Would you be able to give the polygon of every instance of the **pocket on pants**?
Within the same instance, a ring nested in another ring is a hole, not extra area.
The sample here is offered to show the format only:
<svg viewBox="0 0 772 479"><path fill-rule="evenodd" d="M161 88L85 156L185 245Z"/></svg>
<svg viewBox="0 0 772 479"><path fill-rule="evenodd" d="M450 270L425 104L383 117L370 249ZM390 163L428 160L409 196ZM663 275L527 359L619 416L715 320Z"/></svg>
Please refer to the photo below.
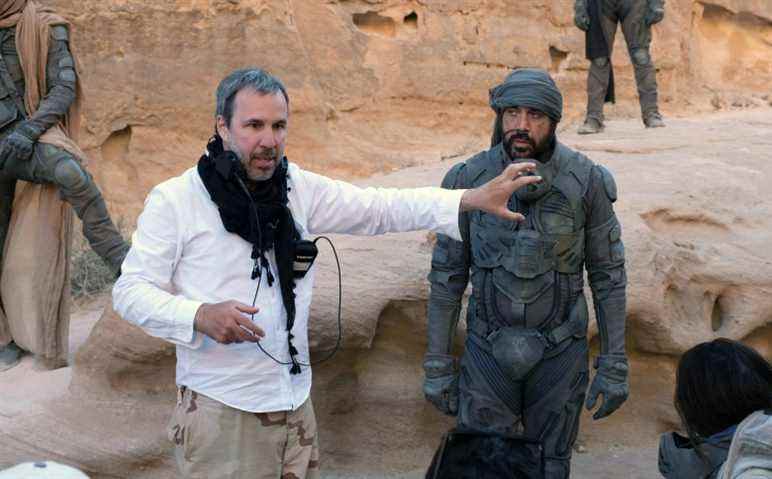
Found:
<svg viewBox="0 0 772 479"><path fill-rule="evenodd" d="M180 451L186 461L190 461L214 445L220 433L219 416L219 411L209 405L210 400L191 390L185 390L182 396L182 401L177 404L167 428L167 437Z"/></svg>
<svg viewBox="0 0 772 479"><path fill-rule="evenodd" d="M181 404L179 401L175 406L166 428L167 435L167 439L176 446L180 446L183 445L183 432L184 427L180 419L179 411L181 408Z"/></svg>

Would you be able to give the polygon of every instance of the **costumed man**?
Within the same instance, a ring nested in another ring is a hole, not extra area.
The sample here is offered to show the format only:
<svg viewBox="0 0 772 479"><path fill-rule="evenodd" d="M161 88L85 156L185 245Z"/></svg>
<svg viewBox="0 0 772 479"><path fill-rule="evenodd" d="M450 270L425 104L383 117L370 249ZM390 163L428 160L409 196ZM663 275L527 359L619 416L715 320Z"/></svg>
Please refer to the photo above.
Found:
<svg viewBox="0 0 772 479"><path fill-rule="evenodd" d="M84 166L85 156L76 143L79 125L80 92L75 61L70 49L69 24L49 9L27 0L0 0L0 279L0 371L17 363L23 349L34 353L43 367L57 367L66 364L68 324L68 266L72 218L68 203L83 222L83 232L92 247L117 275L128 247L111 220L101 193Z"/></svg>
<svg viewBox="0 0 772 479"><path fill-rule="evenodd" d="M235 70L219 84L216 95L216 132L196 167L157 186L148 196L120 276L113 289L114 308L123 318L143 328L149 334L176 343L178 402L168 429L181 475L194 478L291 478L320 477L316 423L310 394L311 380L307 327L314 271L308 264L307 235L331 232L367 235L430 228L459 239L458 212L480 207L518 222L523 216L507 209L507 200L516 188L541 180L536 176L523 176L534 164L514 165L482 188L452 191L439 188L395 189L362 189L303 170L283 157L289 122L289 96L279 79L259 69ZM298 251L302 244L303 268Z"/></svg>
<svg viewBox="0 0 772 479"><path fill-rule="evenodd" d="M586 118L584 124L578 129L578 134L592 134L601 132L604 128L603 106L605 102L615 102L614 79L611 58L617 25L620 22L634 70L643 122L647 128L665 127L658 108L656 72L650 53L650 45L652 38L652 25L660 22L664 17L664 0L575 0L575 13L574 20L577 27L586 33L586 58L591 61L587 83L587 93L588 97Z"/></svg>
<svg viewBox="0 0 772 479"><path fill-rule="evenodd" d="M608 170L558 142L555 131L562 114L562 96L552 78L542 69L516 69L490 92L490 105L497 114L490 148L451 168L442 182L444 188L472 188L489 180L510 165L533 160L544 182L516 191L510 200L510 209L523 213L527 219L520 224L496 218L484 212L465 213L460 220L463 242L439 234L433 252L429 277L431 288L428 309L428 346L424 362L426 398L444 413L457 416L458 429L541 441L547 478L563 478L569 475L570 459L588 379L587 305L583 292L583 268L587 268L600 335L600 354L595 360L596 371L586 406L593 409L600 394L605 399L593 417L597 420L614 412L628 396L628 369L624 343L626 278L620 226L612 206L618 195L614 180ZM467 311L467 338L459 369L451 348L470 271L473 288Z"/></svg>

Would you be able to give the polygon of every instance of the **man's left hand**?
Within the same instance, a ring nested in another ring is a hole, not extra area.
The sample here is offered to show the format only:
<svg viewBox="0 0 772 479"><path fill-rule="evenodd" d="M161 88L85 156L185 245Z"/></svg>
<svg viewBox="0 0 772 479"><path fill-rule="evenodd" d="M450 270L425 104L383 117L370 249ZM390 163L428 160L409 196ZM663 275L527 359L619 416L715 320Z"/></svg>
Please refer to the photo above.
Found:
<svg viewBox="0 0 772 479"><path fill-rule="evenodd" d="M664 17L664 8L660 6L650 6L646 14L644 21L647 26L650 26L658 23L662 21Z"/></svg>
<svg viewBox="0 0 772 479"><path fill-rule="evenodd" d="M13 160L28 160L32 155L34 147L34 141L22 134L14 130L13 132L0 142L0 169L4 166L6 162Z"/></svg>
<svg viewBox="0 0 772 479"><path fill-rule="evenodd" d="M629 394L628 375L629 369L626 357L622 355L601 355L596 358L596 366L597 372L590 387L586 403L586 408L591 411L595 406L599 395L603 394L603 402L593 416L594 421L603 418L611 414L625 402Z"/></svg>
<svg viewBox="0 0 772 479"><path fill-rule="evenodd" d="M523 162L510 165L498 176L480 187L468 190L463 195L461 201L461 211L479 210L496 215L504 219L518 222L525 219L522 214L511 211L508 207L509 200L516 190L531 184L541 182L541 176L527 176L537 168L534 163Z"/></svg>

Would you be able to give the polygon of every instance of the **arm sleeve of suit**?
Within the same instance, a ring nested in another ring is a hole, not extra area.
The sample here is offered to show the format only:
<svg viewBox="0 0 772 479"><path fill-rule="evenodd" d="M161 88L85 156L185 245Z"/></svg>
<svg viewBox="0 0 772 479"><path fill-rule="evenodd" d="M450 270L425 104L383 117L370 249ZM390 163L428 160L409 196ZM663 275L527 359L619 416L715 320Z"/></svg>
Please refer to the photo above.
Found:
<svg viewBox="0 0 772 479"><path fill-rule="evenodd" d="M432 255L431 268L428 278L431 283L428 307L428 342L427 353L450 354L461 307L461 301L469 279L470 256L468 215L462 212L459 217L459 228L463 241L459 241L443 234L438 234ZM462 181L464 165L463 163L453 167L445 176L441 187L449 189L466 188Z"/></svg>
<svg viewBox="0 0 772 479"><path fill-rule="evenodd" d="M613 210L613 203L616 199L616 185L612 176L605 168L595 165L592 170L589 187L585 198L587 211L586 240L585 244L588 275L599 329L601 348L600 354L625 354L626 273L625 268L624 248L621 237L621 226Z"/></svg>
<svg viewBox="0 0 772 479"><path fill-rule="evenodd" d="M69 109L76 97L76 86L77 80L74 59L69 48L69 33L66 26L56 25L50 28L49 47L46 68L46 81L47 89L37 110L25 123L24 134L35 141L47 130L60 121Z"/></svg>

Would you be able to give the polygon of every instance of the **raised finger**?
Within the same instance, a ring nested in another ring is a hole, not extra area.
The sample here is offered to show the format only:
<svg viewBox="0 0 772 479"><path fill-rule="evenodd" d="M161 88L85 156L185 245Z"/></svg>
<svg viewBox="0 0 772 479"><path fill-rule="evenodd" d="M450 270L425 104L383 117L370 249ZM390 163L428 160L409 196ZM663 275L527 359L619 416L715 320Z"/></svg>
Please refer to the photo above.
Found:
<svg viewBox="0 0 772 479"><path fill-rule="evenodd" d="M503 209L497 214L504 219L515 222L520 222L525 220L525 216L520 213L514 212L508 209Z"/></svg>
<svg viewBox="0 0 772 479"><path fill-rule="evenodd" d="M235 302L234 307L239 311L246 314L255 314L259 312L259 308L253 306L238 302Z"/></svg>
<svg viewBox="0 0 772 479"><path fill-rule="evenodd" d="M536 164L531 162L524 162L520 163L515 163L511 164L505 169L504 173L508 178L513 179L517 178L522 175L529 172L535 171L536 167Z"/></svg>
<svg viewBox="0 0 772 479"><path fill-rule="evenodd" d="M241 330L248 334L251 339L248 339L249 341L256 342L261 338L263 338L265 335L264 331L259 327L246 318L241 317L236 319L237 324Z"/></svg>
<svg viewBox="0 0 772 479"><path fill-rule="evenodd" d="M511 190L514 191L519 189L530 184L534 184L539 183L543 180L541 176L520 176L512 181L510 187Z"/></svg>
<svg viewBox="0 0 772 479"><path fill-rule="evenodd" d="M237 342L258 342L258 337L254 336L252 332L247 330L240 325L236 325L233 331L233 335L235 336Z"/></svg>

